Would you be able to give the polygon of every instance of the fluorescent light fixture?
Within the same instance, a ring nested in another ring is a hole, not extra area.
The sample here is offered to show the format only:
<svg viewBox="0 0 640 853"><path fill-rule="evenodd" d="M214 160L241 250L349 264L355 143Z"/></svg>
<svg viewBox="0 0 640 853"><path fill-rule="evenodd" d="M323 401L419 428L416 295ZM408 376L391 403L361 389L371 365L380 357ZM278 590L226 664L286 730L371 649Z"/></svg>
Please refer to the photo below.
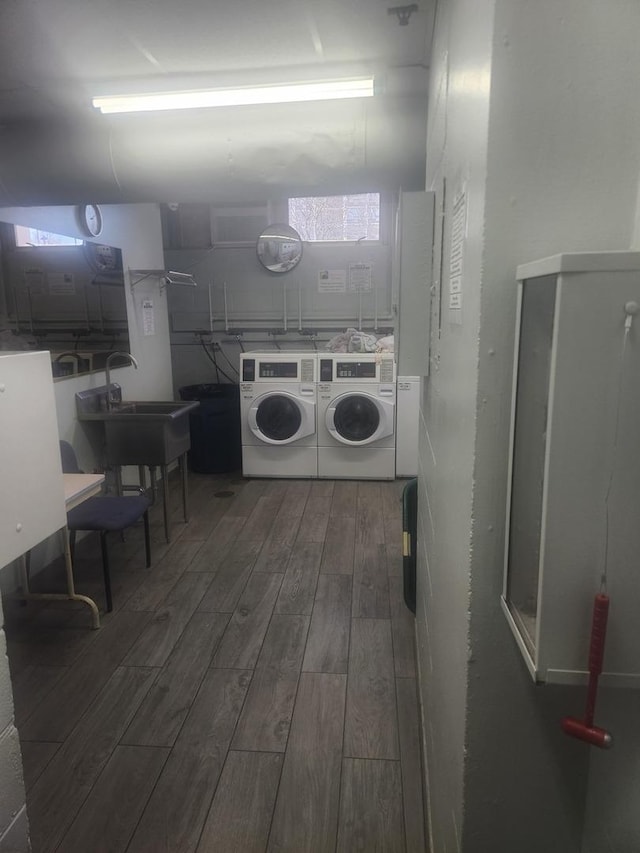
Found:
<svg viewBox="0 0 640 853"><path fill-rule="evenodd" d="M119 113L233 106L371 97L374 93L374 77L359 78L259 86L255 87L151 93L145 94L127 94L92 98L92 105L103 113Z"/></svg>

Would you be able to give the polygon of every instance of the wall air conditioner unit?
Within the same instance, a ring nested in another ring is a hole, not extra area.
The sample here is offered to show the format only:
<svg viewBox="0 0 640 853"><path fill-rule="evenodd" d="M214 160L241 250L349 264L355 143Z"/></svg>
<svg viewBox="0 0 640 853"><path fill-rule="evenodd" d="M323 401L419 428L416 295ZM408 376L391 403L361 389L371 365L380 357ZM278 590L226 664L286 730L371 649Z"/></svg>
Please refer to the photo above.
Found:
<svg viewBox="0 0 640 853"><path fill-rule="evenodd" d="M254 246L265 227L269 224L267 205L252 207L240 207L212 208L211 213L212 245L216 247L225 247Z"/></svg>

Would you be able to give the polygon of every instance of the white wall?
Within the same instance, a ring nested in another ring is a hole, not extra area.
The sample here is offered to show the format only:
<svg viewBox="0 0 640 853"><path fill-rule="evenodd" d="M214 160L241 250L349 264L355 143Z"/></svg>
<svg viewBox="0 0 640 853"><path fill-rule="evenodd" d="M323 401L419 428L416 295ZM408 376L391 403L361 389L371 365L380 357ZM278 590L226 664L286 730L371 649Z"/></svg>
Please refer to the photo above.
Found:
<svg viewBox="0 0 640 853"><path fill-rule="evenodd" d="M640 155L640 110L634 109L640 60L635 37L640 29L640 6L630 0L605 5L594 0L498 0L481 3L453 0L440 5L431 86L427 160L429 185L441 193L441 175L446 176L448 203L461 179L470 187L461 326L444 325L439 345L434 341L432 376L425 397L421 462L427 494L421 493L421 522L426 546L419 559L428 592L418 629L425 639L420 659L426 705L433 849L466 851L630 853L640 848L640 828L637 808L640 738L637 733L637 695L605 690L597 716L618 735L618 747L604 755L560 734L559 721L564 714L582 714L584 690L533 686L498 606L502 582L508 433L515 297L514 273L519 263L561 251L627 248L634 238Z"/></svg>
<svg viewBox="0 0 640 853"><path fill-rule="evenodd" d="M493 6L492 0L461 0L439 6L432 60L429 124L427 138L427 188L437 193L436 217L442 204L444 179L446 186L448 224L453 196L464 186L468 202L462 325L449 324L447 293L438 294L439 278L437 268L434 277L435 289L431 331L431 373L423 392L419 473L419 530L417 627L428 780L427 785L433 852L461 850L464 820L467 707L467 673L469 650L469 584L473 486L479 317L488 108ZM444 255L447 270L450 245L450 227L445 228Z"/></svg>
<svg viewBox="0 0 640 853"><path fill-rule="evenodd" d="M606 757L561 735L558 721L565 713L580 714L584 706L584 690L534 688L521 678L522 667L503 643L504 628L491 616L497 600L498 571L488 571L489 565L501 569L508 413L514 302L513 270L518 263L562 251L628 248L632 239L640 162L640 110L634 108L640 61L636 37L640 27L640 6L628 0L604 5L594 0L566 0L532 5L524 0L498 0L493 62L486 219L486 255L481 318L475 515L477 520L473 544L472 599L478 603L471 626L474 654L485 659L484 673L469 696L474 724L470 729L469 785L482 792L468 816L468 830L489 837L497 811L489 806L499 790L508 790L516 766L526 769L529 785L520 791L519 806L504 800L510 820L500 819L506 838L528 819L528 800L536 799L544 808L545 819L538 831L527 828L527 849L578 850L584 822L587 840L594 831L599 835L593 851L606 850L601 841L607 835L616 853L640 849L640 820L636 813L633 824L618 821L614 801L628 797L627 780L615 767L627 761L617 750ZM518 761L492 761L494 769L487 786L485 745L491 730L508 731L511 724ZM630 722L638 702L626 691L604 691L600 715L610 702ZM625 740L622 752L639 751L638 735ZM584 780L589 762L587 810L583 812Z"/></svg>
<svg viewBox="0 0 640 853"><path fill-rule="evenodd" d="M172 250L165 253L167 267L180 271L191 271L198 284L197 288L174 287L169 294L175 388L202 382L215 382L215 371L191 330L209 328L209 283L213 284L211 306L214 319L215 340L222 343L224 352L235 367L239 364L240 345L234 341L233 330L244 329L242 340L245 349L272 349L277 344L283 348L313 349L312 336L296 334L299 327L316 330L316 345L320 350L331 336L349 326L362 328L379 336L395 326L397 296L392 285L392 253L389 239L385 238L379 243L341 246L304 243L302 260L294 269L283 275L273 275L260 266L254 245L210 250ZM351 263L372 263L372 291L361 296L348 291L341 293L319 292L318 274L321 269L344 270L348 283L348 270ZM231 334L225 334L224 282L227 286L227 313ZM223 358L218 358L220 366L233 378L233 372ZM274 336L266 330L284 329L286 324L287 333ZM382 211L383 219L389 220L387 209Z"/></svg>

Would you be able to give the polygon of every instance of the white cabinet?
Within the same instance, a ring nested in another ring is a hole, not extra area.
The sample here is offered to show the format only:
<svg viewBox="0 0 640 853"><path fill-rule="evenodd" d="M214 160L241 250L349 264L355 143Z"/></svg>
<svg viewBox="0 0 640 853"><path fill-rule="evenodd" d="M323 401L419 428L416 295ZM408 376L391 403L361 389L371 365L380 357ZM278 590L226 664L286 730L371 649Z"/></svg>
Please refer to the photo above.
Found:
<svg viewBox="0 0 640 853"><path fill-rule="evenodd" d="M515 351L503 609L532 676L541 682L580 683L586 680L593 597L599 591L603 574L611 601L602 682L611 684L640 687L640 314L632 314L640 302L640 253L609 252L559 255L518 267L518 304Z"/></svg>
<svg viewBox="0 0 640 853"><path fill-rule="evenodd" d="M0 569L66 525L65 497L59 447L59 438L49 352L0 352Z"/></svg>

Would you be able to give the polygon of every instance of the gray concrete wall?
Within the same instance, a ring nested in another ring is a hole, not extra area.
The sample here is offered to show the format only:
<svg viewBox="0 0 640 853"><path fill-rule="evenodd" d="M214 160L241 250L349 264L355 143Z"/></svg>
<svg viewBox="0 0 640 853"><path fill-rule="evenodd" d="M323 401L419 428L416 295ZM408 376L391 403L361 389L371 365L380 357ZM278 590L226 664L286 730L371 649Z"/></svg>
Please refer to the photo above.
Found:
<svg viewBox="0 0 640 853"><path fill-rule="evenodd" d="M628 2L497 0L480 4L451 0L440 5L432 70L427 158L428 186L442 196L442 178L446 179L443 288L437 312L444 319L439 340L432 335L432 374L424 393L421 454L420 531L423 544L419 557L422 597L418 618L433 851L551 853L629 853L640 846L636 808L639 741L633 722L638 702L626 691L604 692L601 708L624 736L621 750L592 756L590 748L561 734L558 721L565 713L582 713L584 690L533 686L498 605L502 584L508 440L515 312L515 267L520 263L563 251L627 248L634 239L640 155L640 111L631 108L640 70L636 39L640 23L640 7ZM447 324L449 240L452 198L465 186L468 198L461 325Z"/></svg>
<svg viewBox="0 0 640 853"><path fill-rule="evenodd" d="M436 852L461 850L465 809L463 801L467 719L467 674L469 650L469 584L477 381L478 337L483 240L489 81L493 10L493 0L460 0L439 5L432 59L429 124L427 138L427 188L436 192L436 257L431 325L431 373L423 391L420 441L418 590L417 625L432 849ZM465 199L466 231L463 248L462 312L449 316L449 276L453 199L463 193ZM440 242L440 218L444 199L444 236ZM440 275L438 258L442 254Z"/></svg>

